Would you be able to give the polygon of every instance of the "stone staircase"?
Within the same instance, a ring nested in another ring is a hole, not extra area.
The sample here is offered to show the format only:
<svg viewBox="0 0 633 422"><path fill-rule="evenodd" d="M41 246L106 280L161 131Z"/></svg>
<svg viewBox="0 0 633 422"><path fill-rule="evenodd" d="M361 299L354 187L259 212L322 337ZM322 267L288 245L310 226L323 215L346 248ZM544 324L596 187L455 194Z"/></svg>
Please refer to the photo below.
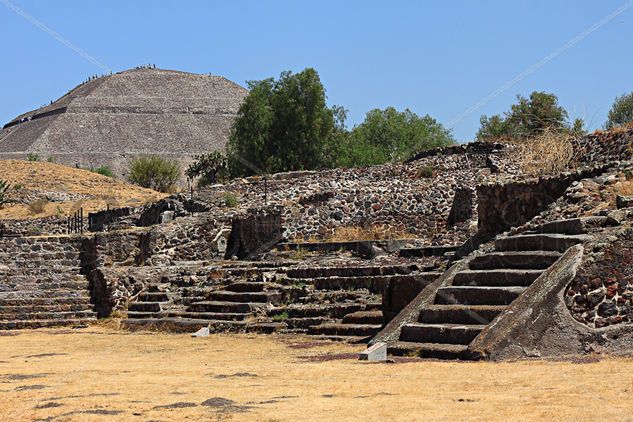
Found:
<svg viewBox="0 0 633 422"><path fill-rule="evenodd" d="M230 331L302 333L336 340L357 341L367 341L383 327L381 296L385 285L390 282L404 282L414 277L421 279L427 284L437 277L440 273L423 272L405 265L381 266L316 266L307 267L294 263L281 266L277 263L246 262L234 267L202 267L195 273L204 280L191 283L182 281L182 275L186 269L176 267L162 275L160 283L152 283L146 291L140 294L128 306L128 319L123 323L129 329L153 328L174 331L189 331L208 326L214 331ZM212 278L204 274L213 274Z"/></svg>
<svg viewBox="0 0 633 422"><path fill-rule="evenodd" d="M419 269L404 265L386 266L326 267L313 267L292 269L287 272L286 283L313 287L303 294L299 296L290 304L271 311L272 315L284 315L288 327L287 332L302 333L332 340L342 340L352 342L366 342L382 329L384 322L382 307L382 294L388 283L397 283L410 281L414 279L420 280L426 285L435 279L440 273L419 271Z"/></svg>
<svg viewBox="0 0 633 422"><path fill-rule="evenodd" d="M82 325L97 319L90 300L89 282L80 272L81 263L80 256L80 247L81 241L78 237L66 236L2 238L0 244L0 330L77 325Z"/></svg>
<svg viewBox="0 0 633 422"><path fill-rule="evenodd" d="M455 273L452 278L437 289L431 302L420 309L417 318L401 327L399 340L389 344L388 352L393 355L443 359L471 359L468 345L535 280L548 268L559 259L563 252L573 245L586 241L590 237L577 229L567 230L572 224L559 222L560 224L544 225L534 232L500 238L494 242L494 252L474 257L468 262L468 268Z"/></svg>

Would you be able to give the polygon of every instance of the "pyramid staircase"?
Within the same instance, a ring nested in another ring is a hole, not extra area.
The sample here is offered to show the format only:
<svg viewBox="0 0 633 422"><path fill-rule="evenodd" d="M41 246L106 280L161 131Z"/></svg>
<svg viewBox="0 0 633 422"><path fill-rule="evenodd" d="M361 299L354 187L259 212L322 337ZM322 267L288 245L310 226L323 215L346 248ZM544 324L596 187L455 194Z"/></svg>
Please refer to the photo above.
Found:
<svg viewBox="0 0 633 422"><path fill-rule="evenodd" d="M69 236L3 238L4 251L0 252L0 315L0 330L62 326L83 325L97 318L90 300L89 281L81 274L80 241L77 237Z"/></svg>
<svg viewBox="0 0 633 422"><path fill-rule="evenodd" d="M437 289L431 303L421 308L416 318L402 326L398 340L388 345L388 352L393 355L443 359L472 359L467 346L529 286L548 268L557 261L568 248L591 238L587 233L587 225L607 223L604 217L592 217L588 219L563 220L543 225L532 232L500 238L494 242L494 252L472 257L468 263L468 267L457 272L445 283Z"/></svg>

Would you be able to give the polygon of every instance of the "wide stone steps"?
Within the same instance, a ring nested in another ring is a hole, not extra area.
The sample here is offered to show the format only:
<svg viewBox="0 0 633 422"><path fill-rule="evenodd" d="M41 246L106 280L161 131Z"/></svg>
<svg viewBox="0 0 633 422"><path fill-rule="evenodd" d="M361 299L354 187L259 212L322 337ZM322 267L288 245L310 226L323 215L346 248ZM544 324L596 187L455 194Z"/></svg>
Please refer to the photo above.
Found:
<svg viewBox="0 0 633 422"><path fill-rule="evenodd" d="M493 287L506 286L522 286L527 287L544 272L540 270L519 270L497 269L491 269L489 270L469 270L460 272L454 275L453 286L489 286Z"/></svg>
<svg viewBox="0 0 633 422"><path fill-rule="evenodd" d="M53 312L34 312L26 311L22 308L11 311L9 311L5 308L0 308L0 321L23 320L69 320L95 318L97 316L96 312L90 310L62 311L53 310Z"/></svg>
<svg viewBox="0 0 633 422"><path fill-rule="evenodd" d="M44 294L39 296L33 292L21 292L13 292L0 294L0 307L11 306L53 305L62 304L83 304L90 305L90 297L84 292L55 292L51 294Z"/></svg>
<svg viewBox="0 0 633 422"><path fill-rule="evenodd" d="M25 329L44 328L48 327L69 326L84 326L96 320L96 318L88 318L84 319L69 319L71 320L63 319L41 320L22 320L4 321L0 321L0 330Z"/></svg>
<svg viewBox="0 0 633 422"><path fill-rule="evenodd" d="M398 341L388 345L388 354L395 356L400 356L415 357L431 359L456 360L467 360L469 357L467 345L442 343L422 343L414 342Z"/></svg>
<svg viewBox="0 0 633 422"><path fill-rule="evenodd" d="M175 332L195 332L201 328L208 327L214 332L237 332L270 333L282 330L288 327L283 323L265 323L238 321L178 318L146 318L144 319L127 319L122 322L123 327L130 330L157 330Z"/></svg>
<svg viewBox="0 0 633 422"><path fill-rule="evenodd" d="M324 277L306 278L295 278L291 280L295 283L301 283L307 285L313 285L316 290L351 290L366 289L374 293L381 293L388 283L409 282L413 280L422 282L428 284L437 278L442 273L436 272L429 272L410 275L387 275L342 277L340 276Z"/></svg>
<svg viewBox="0 0 633 422"><path fill-rule="evenodd" d="M358 277L377 276L401 274L409 274L414 270L409 266L385 266L381 267L375 266L370 267L366 266L331 267L304 267L287 269L286 273L289 278L309 278L332 277Z"/></svg>
<svg viewBox="0 0 633 422"><path fill-rule="evenodd" d="M249 317L250 313L222 313L200 312L174 311L148 312L128 311L127 316L129 318L135 319L150 318L181 318L197 320L218 320L241 321Z"/></svg>
<svg viewBox="0 0 633 422"><path fill-rule="evenodd" d="M508 307L501 305L431 305L421 310L418 320L419 323L438 324L444 323L455 324L488 324Z"/></svg>
<svg viewBox="0 0 633 422"><path fill-rule="evenodd" d="M475 257L469 264L469 269L474 270L507 269L523 269L542 270L546 269L560 258L561 253L554 251L511 251L509 252L495 252Z"/></svg>
<svg viewBox="0 0 633 422"><path fill-rule="evenodd" d="M402 341L424 343L443 343L468 345L481 331L485 326L484 324L478 325L446 324L437 324L411 323L403 326L401 333L400 340Z"/></svg>
<svg viewBox="0 0 633 422"><path fill-rule="evenodd" d="M150 312L154 313L163 311L162 305L167 302L142 302L138 301L136 302L132 302L128 307L128 312Z"/></svg>
<svg viewBox="0 0 633 422"><path fill-rule="evenodd" d="M382 327L382 324L355 324L333 323L327 323L309 327L308 334L313 335L325 335L348 336L355 336L359 337L366 336L372 336L379 332Z"/></svg>
<svg viewBox="0 0 633 422"><path fill-rule="evenodd" d="M225 287L225 291L240 292L263 292L265 287L265 283L261 282L236 282L238 283L233 283Z"/></svg>
<svg viewBox="0 0 633 422"><path fill-rule="evenodd" d="M514 286L510 287L467 286L451 286L438 289L435 299L435 304L451 304L474 305L508 305L524 291L525 287Z"/></svg>
<svg viewBox="0 0 633 422"><path fill-rule="evenodd" d="M229 302L231 301L204 301L190 304L188 310L190 312L200 312L223 313L251 313L264 305L261 302L257 303Z"/></svg>
<svg viewBox="0 0 633 422"><path fill-rule="evenodd" d="M89 285L87 281L75 282L70 281L68 282L60 282L58 283L44 282L32 284L24 284L20 283L12 284L0 284L0 297L4 294L10 293L18 291L27 293L30 292L36 293L37 292L45 292L50 294L50 292L57 292L61 290L68 290L76 292L88 292Z"/></svg>
<svg viewBox="0 0 633 422"><path fill-rule="evenodd" d="M210 293L208 298L212 300L219 301L242 303L249 303L253 302L258 303L279 303L280 298L280 294L269 292L245 292L223 291L216 291L211 293Z"/></svg>
<svg viewBox="0 0 633 422"><path fill-rule="evenodd" d="M365 309L365 305L358 303L336 303L338 304L320 305L316 305L312 304L308 305L300 305L294 304L276 308L272 314L273 316L285 313L290 318L305 318L328 317L339 319L343 318L347 314Z"/></svg>
<svg viewBox="0 0 633 422"><path fill-rule="evenodd" d="M379 325L383 325L383 315L382 311L378 310L374 310L370 311L359 311L348 314L343 317L342 322L344 324L358 324Z"/></svg>
<svg viewBox="0 0 633 422"><path fill-rule="evenodd" d="M511 236L495 240L495 249L497 252L512 251L552 251L563 252L572 246L589 240L592 237L588 235L568 235L551 233L553 234L534 234Z"/></svg>

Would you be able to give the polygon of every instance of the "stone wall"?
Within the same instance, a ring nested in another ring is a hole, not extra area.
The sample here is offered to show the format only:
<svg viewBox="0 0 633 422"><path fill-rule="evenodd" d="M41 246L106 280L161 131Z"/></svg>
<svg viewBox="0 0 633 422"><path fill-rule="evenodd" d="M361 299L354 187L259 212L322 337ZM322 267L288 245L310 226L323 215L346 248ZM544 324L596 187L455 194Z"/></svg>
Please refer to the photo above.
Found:
<svg viewBox="0 0 633 422"><path fill-rule="evenodd" d="M230 235L228 241L225 258L237 257L239 259L243 259L263 252L275 246L282 239L282 221L283 207L272 207L260 209L251 209L244 215L233 218Z"/></svg>
<svg viewBox="0 0 633 422"><path fill-rule="evenodd" d="M560 176L546 177L531 180L503 183L477 185L478 219L478 235L493 236L514 227L520 226L547 209L547 207L563 195L573 182L600 174L606 170L601 166L574 172L561 174Z"/></svg>
<svg viewBox="0 0 633 422"><path fill-rule="evenodd" d="M633 322L633 228L629 228L595 242L592 249L586 252L583 263L576 276L567 289L565 295L565 302L575 319L591 327L599 328L611 325Z"/></svg>

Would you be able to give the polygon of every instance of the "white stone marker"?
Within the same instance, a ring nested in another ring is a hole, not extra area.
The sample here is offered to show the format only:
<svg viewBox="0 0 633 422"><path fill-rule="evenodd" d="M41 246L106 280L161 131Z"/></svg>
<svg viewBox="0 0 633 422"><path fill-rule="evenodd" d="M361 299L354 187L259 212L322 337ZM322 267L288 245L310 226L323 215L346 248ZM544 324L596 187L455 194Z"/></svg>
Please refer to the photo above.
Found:
<svg viewBox="0 0 633 422"><path fill-rule="evenodd" d="M209 327L203 327L195 333L192 334L192 337L207 337L211 334L210 333Z"/></svg>
<svg viewBox="0 0 633 422"><path fill-rule="evenodd" d="M359 354L359 360L376 361L386 361L387 357L387 343L382 342L378 342Z"/></svg>

